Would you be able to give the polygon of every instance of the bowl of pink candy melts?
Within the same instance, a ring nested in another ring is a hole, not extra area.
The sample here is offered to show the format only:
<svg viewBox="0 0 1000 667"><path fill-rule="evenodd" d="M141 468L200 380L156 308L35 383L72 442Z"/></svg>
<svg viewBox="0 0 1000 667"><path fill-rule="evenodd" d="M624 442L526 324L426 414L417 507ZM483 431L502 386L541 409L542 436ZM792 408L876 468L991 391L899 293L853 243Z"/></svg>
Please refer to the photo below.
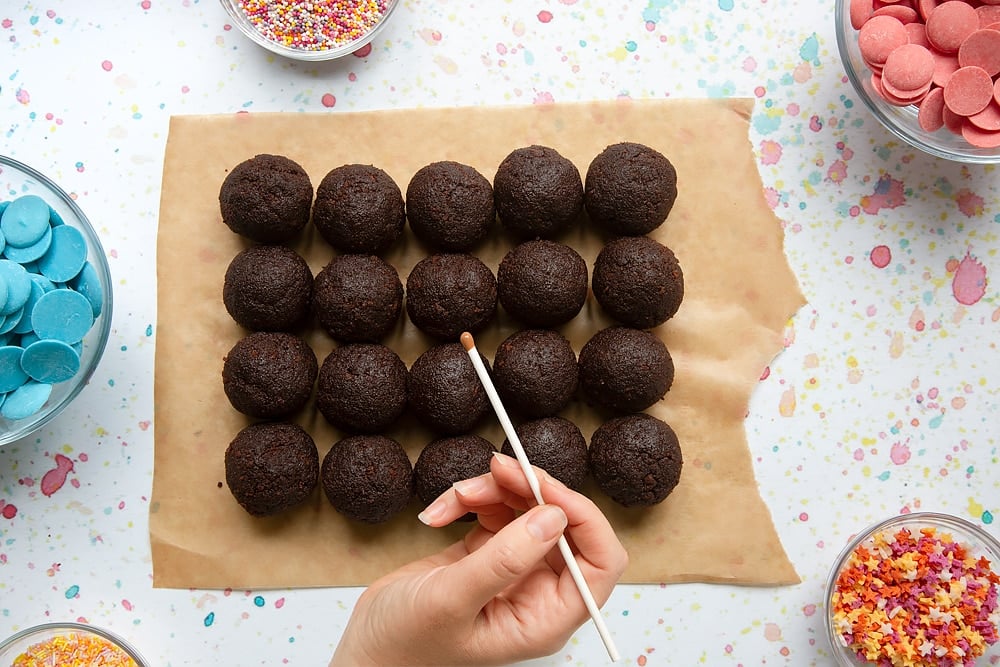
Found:
<svg viewBox="0 0 1000 667"><path fill-rule="evenodd" d="M897 138L930 154L963 163L1000 164L1000 0L836 0L836 31L838 46L848 78L867 109Z"/></svg>

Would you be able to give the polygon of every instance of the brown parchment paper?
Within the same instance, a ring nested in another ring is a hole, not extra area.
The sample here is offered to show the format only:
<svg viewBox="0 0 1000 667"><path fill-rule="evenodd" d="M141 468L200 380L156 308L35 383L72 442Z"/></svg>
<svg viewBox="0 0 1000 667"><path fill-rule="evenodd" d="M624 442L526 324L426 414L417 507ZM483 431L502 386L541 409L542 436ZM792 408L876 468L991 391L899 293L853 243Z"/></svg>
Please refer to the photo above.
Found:
<svg viewBox="0 0 1000 667"><path fill-rule="evenodd" d="M781 349L784 324L804 302L784 254L781 225L765 203L748 136L752 99L605 102L522 107L430 109L320 114L250 114L172 117L165 155L157 250L158 310L155 373L155 459L150 530L155 587L250 588L364 585L405 562L441 549L470 528L467 524L432 530L417 521L418 502L386 524L366 527L345 520L332 509L319 489L303 507L279 517L252 519L236 504L224 482L223 454L230 440L249 421L229 406L220 382L224 355L244 333L227 315L220 298L227 263L247 244L221 223L217 192L228 170L253 154L284 154L304 166L316 186L330 169L348 163L371 163L388 171L404 191L415 171L429 162L448 159L472 165L492 181L496 167L512 149L535 143L551 146L573 161L584 176L591 159L612 142L641 141L667 155L677 168L679 196L667 222L652 235L676 251L685 275L686 296L678 314L656 330L673 354L677 379L665 399L649 410L675 427L686 459L680 484L666 501L652 509L624 509L613 504L592 487L587 490L609 517L631 555L625 583L718 582L777 586L800 581L783 549L756 484L743 424L750 396L763 369ZM609 324L591 295L582 313L562 329L577 353L592 333ZM387 342L409 366L431 343L404 318ZM404 240L386 257L405 280L411 267L427 253L407 230ZM316 274L334 254L310 226L296 247ZM389 435L403 443L413 461L432 436L407 416ZM299 422L314 435L321 457L339 437L310 404ZM501 311L490 329L477 335L479 350L491 360L498 343L518 328ZM560 240L576 248L591 266L603 242L586 223ZM498 229L477 253L494 271L511 244ZM579 402L562 413L578 424L588 439L600 420ZM314 330L308 338L320 362L333 347L332 340ZM499 447L504 434L493 418L479 431Z"/></svg>

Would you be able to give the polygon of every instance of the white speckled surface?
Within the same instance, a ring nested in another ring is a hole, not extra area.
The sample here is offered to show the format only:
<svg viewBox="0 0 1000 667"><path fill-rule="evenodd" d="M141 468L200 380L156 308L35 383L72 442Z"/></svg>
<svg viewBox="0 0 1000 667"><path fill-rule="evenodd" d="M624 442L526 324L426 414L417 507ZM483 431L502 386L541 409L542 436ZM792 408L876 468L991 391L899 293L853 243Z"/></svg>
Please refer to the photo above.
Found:
<svg viewBox="0 0 1000 667"><path fill-rule="evenodd" d="M0 10L0 151L43 171L74 195L101 235L116 285L112 341L90 385L61 417L30 438L0 449L0 636L44 621L85 619L129 637L156 665L326 664L358 590L258 591L152 590L147 525L152 463L156 228L163 149L170 114L252 111L339 111L400 107L546 103L589 99L736 96L757 98L751 134L768 200L786 226L786 250L809 303L788 326L786 351L774 361L753 397L746 427L761 490L786 549L803 581L799 586L761 589L703 585L621 586L604 609L627 665L832 665L825 639L823 588L831 563L852 533L885 516L918 509L949 512L999 532L1000 454L993 428L1000 404L997 348L1000 306L991 277L999 262L1000 192L996 167L967 167L931 158L899 144L865 111L844 78L834 39L833 7L771 0L515 1L487 3L406 0L367 56L307 65L275 58L228 27L224 8L211 0L147 0L123 3L51 2L5 4ZM536 664L605 665L601 642L588 624L561 652Z"/></svg>

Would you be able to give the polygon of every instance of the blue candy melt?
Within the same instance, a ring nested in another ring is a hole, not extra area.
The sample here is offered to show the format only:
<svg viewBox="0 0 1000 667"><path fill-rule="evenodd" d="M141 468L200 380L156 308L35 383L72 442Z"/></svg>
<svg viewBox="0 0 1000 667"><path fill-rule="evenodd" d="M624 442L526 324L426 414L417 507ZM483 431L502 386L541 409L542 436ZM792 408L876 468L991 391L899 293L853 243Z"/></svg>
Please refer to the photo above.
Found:
<svg viewBox="0 0 1000 667"><path fill-rule="evenodd" d="M50 227L50 208L43 198L34 195L24 195L11 202L5 209L0 220L0 228L8 246L25 247L30 246L37 242Z"/></svg>
<svg viewBox="0 0 1000 667"><path fill-rule="evenodd" d="M6 281L0 278L0 308L4 307L6 303L8 296L8 289Z"/></svg>
<svg viewBox="0 0 1000 667"><path fill-rule="evenodd" d="M41 382L56 384L73 378L79 370L81 365L79 353L70 345L61 341L53 340L40 340L24 348L20 361L22 370L32 379Z"/></svg>
<svg viewBox="0 0 1000 667"><path fill-rule="evenodd" d="M67 225L52 227L52 239L48 251L36 262L41 273L55 283L64 283L76 277L82 269L86 262L87 254L87 247L85 238L81 232L75 228Z"/></svg>
<svg viewBox="0 0 1000 667"><path fill-rule="evenodd" d="M86 262L78 275L70 282L70 287L76 291L82 294L90 301L93 311L94 317L97 318L100 314L102 309L103 295L103 289L96 270L90 262Z"/></svg>
<svg viewBox="0 0 1000 667"><path fill-rule="evenodd" d="M85 296L69 289L55 289L44 294L36 303L31 313L32 330L42 339L51 338L72 344L82 340L94 323L93 311L90 302Z"/></svg>
<svg viewBox="0 0 1000 667"><path fill-rule="evenodd" d="M20 264L6 259L0 259L0 280L7 285L7 296L5 304L0 309L0 315L8 315L22 308L30 296L32 282L29 274Z"/></svg>
<svg viewBox="0 0 1000 667"><path fill-rule="evenodd" d="M61 216L55 209L50 206L49 212L50 220L50 225L53 227L65 224Z"/></svg>
<svg viewBox="0 0 1000 667"><path fill-rule="evenodd" d="M40 239L32 245L21 248L9 246L2 250L5 257L22 265L27 265L39 259L47 252L51 245L52 234L51 227L45 229L45 231Z"/></svg>
<svg viewBox="0 0 1000 667"><path fill-rule="evenodd" d="M23 348L16 346L4 346L0 348L0 393L10 392L16 389L25 383L28 379L28 375L21 366L21 360L23 353Z"/></svg>
<svg viewBox="0 0 1000 667"><path fill-rule="evenodd" d="M12 331L16 334L26 334L32 332L32 326L30 313L33 311L34 307L38 300L46 291L38 281L34 280L30 280L30 293L28 299L24 305L22 318Z"/></svg>
<svg viewBox="0 0 1000 667"><path fill-rule="evenodd" d="M31 272L32 270L30 266L25 266L26 270L28 270L30 279L42 288L43 292L47 292L56 289L56 285L50 280L44 276L36 272Z"/></svg>
<svg viewBox="0 0 1000 667"><path fill-rule="evenodd" d="M24 348L41 339L32 331L21 335L19 341L21 347Z"/></svg>
<svg viewBox="0 0 1000 667"><path fill-rule="evenodd" d="M24 316L24 307L4 316L2 320L0 320L0 334L8 334L17 328Z"/></svg>
<svg viewBox="0 0 1000 667"><path fill-rule="evenodd" d="M26 418L34 414L44 406L52 391L52 385L29 380L8 394L0 409L0 415L11 420Z"/></svg>

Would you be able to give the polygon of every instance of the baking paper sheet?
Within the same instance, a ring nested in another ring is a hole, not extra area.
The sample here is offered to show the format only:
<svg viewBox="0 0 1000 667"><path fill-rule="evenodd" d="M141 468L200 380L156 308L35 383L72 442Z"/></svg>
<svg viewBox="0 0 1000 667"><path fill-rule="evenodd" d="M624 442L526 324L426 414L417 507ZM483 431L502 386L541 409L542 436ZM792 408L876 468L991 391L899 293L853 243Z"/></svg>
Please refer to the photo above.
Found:
<svg viewBox="0 0 1000 667"><path fill-rule="evenodd" d="M155 463L150 529L155 587L268 588L367 584L401 564L443 548L470 528L467 523L434 530L417 521L418 501L385 525L367 526L347 521L333 510L319 488L304 506L278 517L252 519L236 504L224 482L223 451L248 419L231 408L222 390L221 373L224 355L245 332L230 319L221 300L224 273L231 259L248 244L221 223L217 192L229 168L259 153L282 154L302 164L316 186L330 169L348 163L371 163L389 172L404 193L411 176L429 161L452 160L472 165L491 181L499 163L513 149L535 143L552 147L573 161L584 176L591 159L612 142L635 140L665 153L677 168L679 196L667 222L651 235L675 250L685 274L686 296L677 316L656 329L674 357L677 378L666 398L648 411L672 424L682 444L685 462L681 482L666 502L649 509L618 507L591 485L587 490L607 514L631 556L624 583L717 582L752 585L787 585L800 581L782 546L756 484L743 424L751 394L765 366L782 348L783 327L804 301L784 255L781 223L766 205L748 137L752 99L621 101L517 107L397 110L353 113L180 116L171 119L164 166L157 252L158 302L155 384ZM562 329L577 353L592 333L610 324L591 295L582 313ZM409 365L432 343L404 319L386 342ZM426 251L408 231L387 257L403 278ZM330 260L334 251L309 227L296 247L316 273ZM576 248L591 266L604 240L587 223L558 239ZM314 436L322 456L340 436L310 405L298 421ZM403 443L413 461L432 436L407 416L389 435ZM519 327L501 312L493 326L476 336L479 350L491 360L498 343ZM476 252L494 271L511 244L499 230ZM576 422L588 440L600 418L577 402L562 414ZM334 343L317 329L308 338L321 363ZM500 447L504 434L493 418L479 432Z"/></svg>

